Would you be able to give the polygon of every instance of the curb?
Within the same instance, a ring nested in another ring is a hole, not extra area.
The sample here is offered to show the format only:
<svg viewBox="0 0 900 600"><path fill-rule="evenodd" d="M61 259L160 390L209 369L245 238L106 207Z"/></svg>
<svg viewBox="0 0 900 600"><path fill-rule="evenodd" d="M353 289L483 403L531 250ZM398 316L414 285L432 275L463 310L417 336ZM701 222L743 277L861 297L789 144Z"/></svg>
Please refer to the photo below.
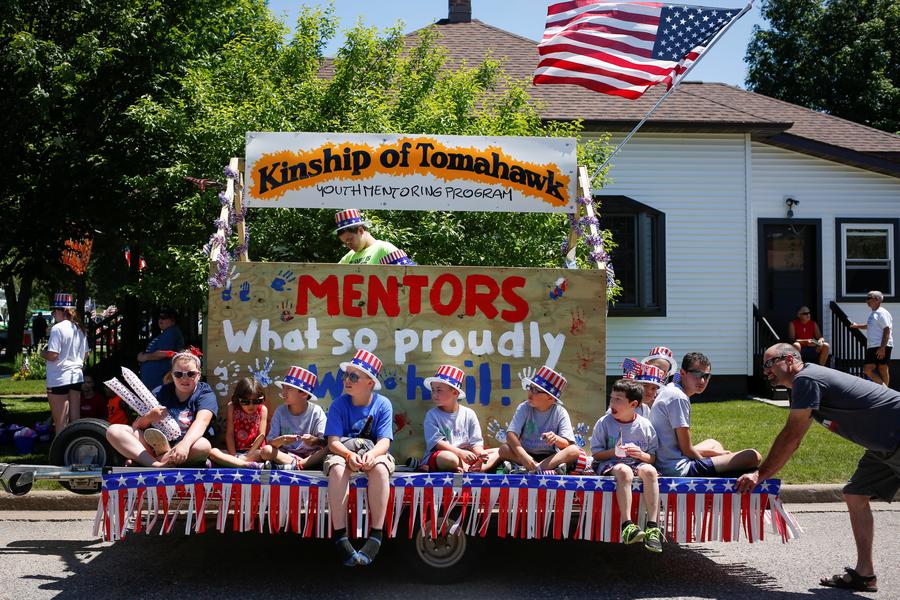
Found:
<svg viewBox="0 0 900 600"><path fill-rule="evenodd" d="M99 494L87 495L81 495L65 491L33 491L25 495L16 497L5 493L0 493L0 511L92 511L96 509L100 498ZM790 484L781 486L780 495L782 501L787 504L836 503L843 503L842 491L843 485L837 484ZM900 502L900 492L894 499Z"/></svg>

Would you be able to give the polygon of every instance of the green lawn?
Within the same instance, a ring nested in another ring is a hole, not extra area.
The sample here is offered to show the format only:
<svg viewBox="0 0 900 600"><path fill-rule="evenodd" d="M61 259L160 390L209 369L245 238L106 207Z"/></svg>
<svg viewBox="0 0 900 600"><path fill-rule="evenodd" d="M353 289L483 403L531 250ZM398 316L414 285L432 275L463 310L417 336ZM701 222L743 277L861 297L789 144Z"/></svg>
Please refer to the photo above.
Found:
<svg viewBox="0 0 900 600"><path fill-rule="evenodd" d="M6 411L1 420L8 424L16 424L33 427L36 422L47 420L50 416L50 412L46 397L32 397L28 398L3 399L3 405ZM18 455L13 444L0 444L0 463L37 464L49 464L48 456L50 443L37 443L33 454ZM34 490L52 490L61 489L58 483L50 481L37 481L34 486Z"/></svg>
<svg viewBox="0 0 900 600"><path fill-rule="evenodd" d="M0 379L0 396L7 395L38 394L46 394L46 380L27 380L15 381L10 378Z"/></svg>
<svg viewBox="0 0 900 600"><path fill-rule="evenodd" d="M786 422L788 410L754 401L735 400L724 402L692 404L692 438L696 442L709 438L718 439L729 451L755 447L765 457L774 439ZM817 423L813 423L798 450L782 471L776 476L786 483L796 484L809 483L843 483L847 481L863 452L862 448L828 431Z"/></svg>

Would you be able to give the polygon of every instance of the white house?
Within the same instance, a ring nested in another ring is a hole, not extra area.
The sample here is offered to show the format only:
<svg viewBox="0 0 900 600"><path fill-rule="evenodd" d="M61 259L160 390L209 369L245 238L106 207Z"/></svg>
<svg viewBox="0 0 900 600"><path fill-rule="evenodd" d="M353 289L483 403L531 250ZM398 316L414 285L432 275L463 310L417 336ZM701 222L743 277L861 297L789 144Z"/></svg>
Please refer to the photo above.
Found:
<svg viewBox="0 0 900 600"><path fill-rule="evenodd" d="M616 273L625 288L624 297L609 311L607 373L616 376L625 357L642 358L653 345L668 345L678 357L691 350L709 355L715 376L709 393L721 396L745 393L754 370L754 305L781 337L798 306L809 305L829 340L849 338L845 331L833 331L832 303L853 320L862 321L869 312L863 302L867 289L880 289L886 296L885 307L900 315L900 137L723 84L684 82L615 158L610 173L612 183L595 194L601 202L602 223L614 231L620 247L612 256ZM450 17L436 23L452 67L465 59L471 66L489 51L514 79L529 79L537 61L536 42L471 19L469 0L450 0ZM664 90L652 90L636 101L598 94L576 86L538 86L531 89L546 120L583 119L589 132L612 132L614 144L648 111Z"/></svg>

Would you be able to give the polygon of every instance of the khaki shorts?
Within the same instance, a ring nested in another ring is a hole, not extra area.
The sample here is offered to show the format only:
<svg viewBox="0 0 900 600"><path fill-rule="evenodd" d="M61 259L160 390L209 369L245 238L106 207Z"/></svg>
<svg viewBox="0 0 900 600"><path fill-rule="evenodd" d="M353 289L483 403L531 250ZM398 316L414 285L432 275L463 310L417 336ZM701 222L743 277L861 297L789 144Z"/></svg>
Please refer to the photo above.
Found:
<svg viewBox="0 0 900 600"><path fill-rule="evenodd" d="M891 502L900 488L900 449L893 452L887 452L867 450L860 459L856 470L843 489L844 493L855 495L864 495L873 498L878 498Z"/></svg>
<svg viewBox="0 0 900 600"><path fill-rule="evenodd" d="M346 459L342 456L335 454L329 454L324 458L323 468L322 468L324 475L328 475L332 467L337 465L346 466ZM376 459L376 465L380 463L386 467L390 476L395 472L395 458L390 454L386 454Z"/></svg>

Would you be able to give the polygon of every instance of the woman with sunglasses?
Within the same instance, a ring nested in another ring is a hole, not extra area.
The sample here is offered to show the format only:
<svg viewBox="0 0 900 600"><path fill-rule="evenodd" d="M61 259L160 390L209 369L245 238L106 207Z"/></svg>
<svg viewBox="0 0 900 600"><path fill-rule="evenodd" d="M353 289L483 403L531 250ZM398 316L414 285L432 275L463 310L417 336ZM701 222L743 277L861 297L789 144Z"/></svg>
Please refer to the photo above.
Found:
<svg viewBox="0 0 900 600"><path fill-rule="evenodd" d="M211 425L218 411L218 405L212 388L204 382L199 381L201 364L197 349L192 348L177 353L171 358L173 382L162 385L153 392L161 406L136 419L131 425L111 425L107 431L107 440L123 457L142 466L174 466L186 464L204 464L212 447L208 439L215 435ZM151 426L160 421L168 414L173 417L181 429L181 436L170 442L160 430Z"/></svg>
<svg viewBox="0 0 900 600"><path fill-rule="evenodd" d="M225 439L226 449L212 448L210 452L210 460L219 465L231 467L262 468L263 464L260 460L260 446L265 437L267 428L268 412L264 388L254 377L244 377L237 382L231 401L227 404L226 430Z"/></svg>

